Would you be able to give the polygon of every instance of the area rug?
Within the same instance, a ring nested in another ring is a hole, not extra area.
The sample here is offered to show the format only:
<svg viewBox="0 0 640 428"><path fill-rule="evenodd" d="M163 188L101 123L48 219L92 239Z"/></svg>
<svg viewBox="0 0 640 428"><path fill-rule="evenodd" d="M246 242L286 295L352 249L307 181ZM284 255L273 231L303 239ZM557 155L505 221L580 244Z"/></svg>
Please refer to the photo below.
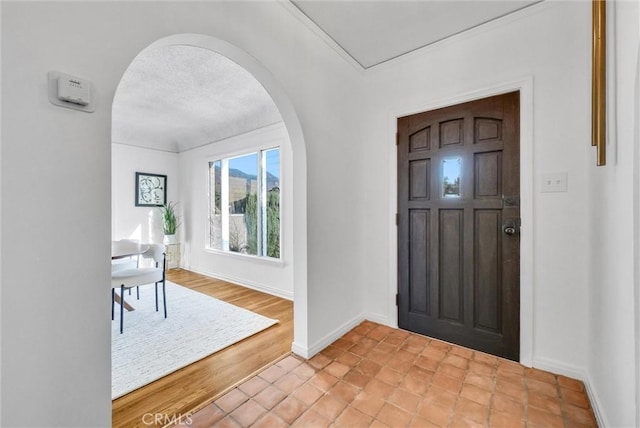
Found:
<svg viewBox="0 0 640 428"><path fill-rule="evenodd" d="M112 399L117 398L263 330L279 322L274 320L167 281L166 286L168 319L165 319L162 304L162 288L158 286L159 304L159 312L155 311L154 285L140 287L140 300L136 300L134 288L130 297L126 291L126 299L136 310L124 313L124 334L119 333L119 307L116 302L115 319L112 323Z"/></svg>

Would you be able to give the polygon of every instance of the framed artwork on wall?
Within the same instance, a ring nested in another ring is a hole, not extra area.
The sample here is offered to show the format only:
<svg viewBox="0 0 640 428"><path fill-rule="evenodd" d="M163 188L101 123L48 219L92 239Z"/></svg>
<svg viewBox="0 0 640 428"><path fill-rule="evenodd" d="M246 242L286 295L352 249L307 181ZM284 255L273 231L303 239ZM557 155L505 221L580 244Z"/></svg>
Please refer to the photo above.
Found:
<svg viewBox="0 0 640 428"><path fill-rule="evenodd" d="M166 205L166 192L167 176L163 175L150 173L136 172L135 191L135 206L148 207L154 207Z"/></svg>

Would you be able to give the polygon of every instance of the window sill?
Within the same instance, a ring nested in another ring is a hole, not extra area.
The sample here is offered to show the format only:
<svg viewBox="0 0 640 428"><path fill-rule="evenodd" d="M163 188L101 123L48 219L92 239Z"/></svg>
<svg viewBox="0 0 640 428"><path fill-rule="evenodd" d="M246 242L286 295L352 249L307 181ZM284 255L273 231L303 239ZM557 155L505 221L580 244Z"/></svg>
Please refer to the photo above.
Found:
<svg viewBox="0 0 640 428"><path fill-rule="evenodd" d="M240 253L224 251L215 249L205 248L205 252L212 254L221 256L228 257L239 260L245 260L249 262L254 262L262 264L281 267L285 267L285 263L282 258L278 259L273 258L263 257Z"/></svg>

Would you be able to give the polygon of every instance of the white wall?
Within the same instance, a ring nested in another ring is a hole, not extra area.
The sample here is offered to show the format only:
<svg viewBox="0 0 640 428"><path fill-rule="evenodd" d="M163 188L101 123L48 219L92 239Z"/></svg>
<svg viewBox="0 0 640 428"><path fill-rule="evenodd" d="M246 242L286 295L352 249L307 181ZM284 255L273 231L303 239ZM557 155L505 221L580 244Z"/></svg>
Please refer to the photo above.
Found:
<svg viewBox="0 0 640 428"><path fill-rule="evenodd" d="M282 122L261 129L180 153L179 158L179 166L181 187L180 198L185 214L183 267L193 271L227 280L289 299L293 299L293 198L292 156L291 148L286 128ZM208 162L214 160L243 153L260 148L279 146L282 172L281 201L281 261L266 260L242 255L225 253L206 249L206 240L208 236Z"/></svg>
<svg viewBox="0 0 640 428"><path fill-rule="evenodd" d="M162 243L163 239L162 217L158 208L135 206L135 182L136 172L142 172L167 175L167 201L179 202L177 207L179 216L184 208L180 204L179 190L178 155L173 153L136 147L123 144L113 143L112 148L111 180L112 184L111 216L112 226L111 233L113 239L135 239L141 242L147 242ZM177 234L179 238L182 234L182 228L179 228Z"/></svg>
<svg viewBox="0 0 640 428"><path fill-rule="evenodd" d="M370 317L396 323L397 317L391 297L396 287L396 233L393 216L396 211L395 147L394 142L396 117L504 91L510 87L524 86L527 92L522 98L522 108L526 113L521 129L522 159L522 222L523 266L532 268L522 269L522 362L580 377L586 366L588 303L589 224L585 209L588 203L587 172L585 166L591 153L589 136L590 82L590 46L591 4L586 2L545 2L371 70L367 77L367 145L366 156L368 187L377 191L367 193L364 230L379 232L368 236L368 251L364 260L367 307ZM568 172L569 190L565 193L540 193L540 175L548 172Z"/></svg>
<svg viewBox="0 0 640 428"><path fill-rule="evenodd" d="M640 226L638 214L640 181L638 165L640 140L639 136L640 122L640 65L640 8L637 2L610 2L608 9L609 32L608 49L608 123L607 166L595 168L595 151L589 158L589 184L593 191L589 207L591 212L589 228L593 232L590 248L590 299L588 329L590 338L587 349L588 380L600 413L600 421L603 426L618 427L640 426L640 379L639 358L640 334L638 322L640 315L639 261ZM611 30L614 20L616 24L615 32Z"/></svg>
<svg viewBox="0 0 640 428"><path fill-rule="evenodd" d="M104 74L92 72L102 66L101 55L84 46L83 40L68 33L52 36L57 25L43 15L39 18L28 11L16 11L10 4L2 3L2 104L12 106L2 111L2 295L1 307L2 321L2 426L54 426L107 425L111 417L110 396L110 344L108 291L110 224L110 102L104 95ZM47 99L47 70L65 69L83 76L91 76L99 89L96 112L92 114L53 106ZM80 26L76 29L81 33L92 29Z"/></svg>
<svg viewBox="0 0 640 428"><path fill-rule="evenodd" d="M303 174L294 185L306 187L308 218L296 219L296 225L309 225L306 236L297 232L294 238L309 248L307 257L294 263L307 269L307 276L295 281L304 288L294 295L310 302L309 308L295 307L297 348L305 352L363 313L361 277L357 256L365 251L362 231L352 225L351 218L364 218L361 173L361 105L363 85L362 77L278 3L250 2L2 2L2 103L12 108L2 110L2 333L2 426L109 426L111 421L109 300L104 298L108 285L110 236L111 104L119 80L137 53L158 39L177 33L207 34L227 41L253 56L281 86L297 113L306 145L294 146L293 157L303 156L293 167ZM53 69L90 78L96 86L96 112L91 114L55 107L47 100L46 73ZM302 133L297 129L292 140L301 141ZM283 97L281 93L273 95L277 105ZM59 25L72 20L75 25Z"/></svg>

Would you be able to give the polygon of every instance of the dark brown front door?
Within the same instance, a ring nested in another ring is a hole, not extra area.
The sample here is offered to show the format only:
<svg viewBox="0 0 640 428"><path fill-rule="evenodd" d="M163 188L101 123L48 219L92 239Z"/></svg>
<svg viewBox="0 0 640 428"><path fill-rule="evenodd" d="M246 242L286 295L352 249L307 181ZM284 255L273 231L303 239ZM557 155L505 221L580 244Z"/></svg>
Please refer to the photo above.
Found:
<svg viewBox="0 0 640 428"><path fill-rule="evenodd" d="M398 119L398 190L399 324L402 328L514 360L519 361L519 223L519 93L515 92L409 116Z"/></svg>

